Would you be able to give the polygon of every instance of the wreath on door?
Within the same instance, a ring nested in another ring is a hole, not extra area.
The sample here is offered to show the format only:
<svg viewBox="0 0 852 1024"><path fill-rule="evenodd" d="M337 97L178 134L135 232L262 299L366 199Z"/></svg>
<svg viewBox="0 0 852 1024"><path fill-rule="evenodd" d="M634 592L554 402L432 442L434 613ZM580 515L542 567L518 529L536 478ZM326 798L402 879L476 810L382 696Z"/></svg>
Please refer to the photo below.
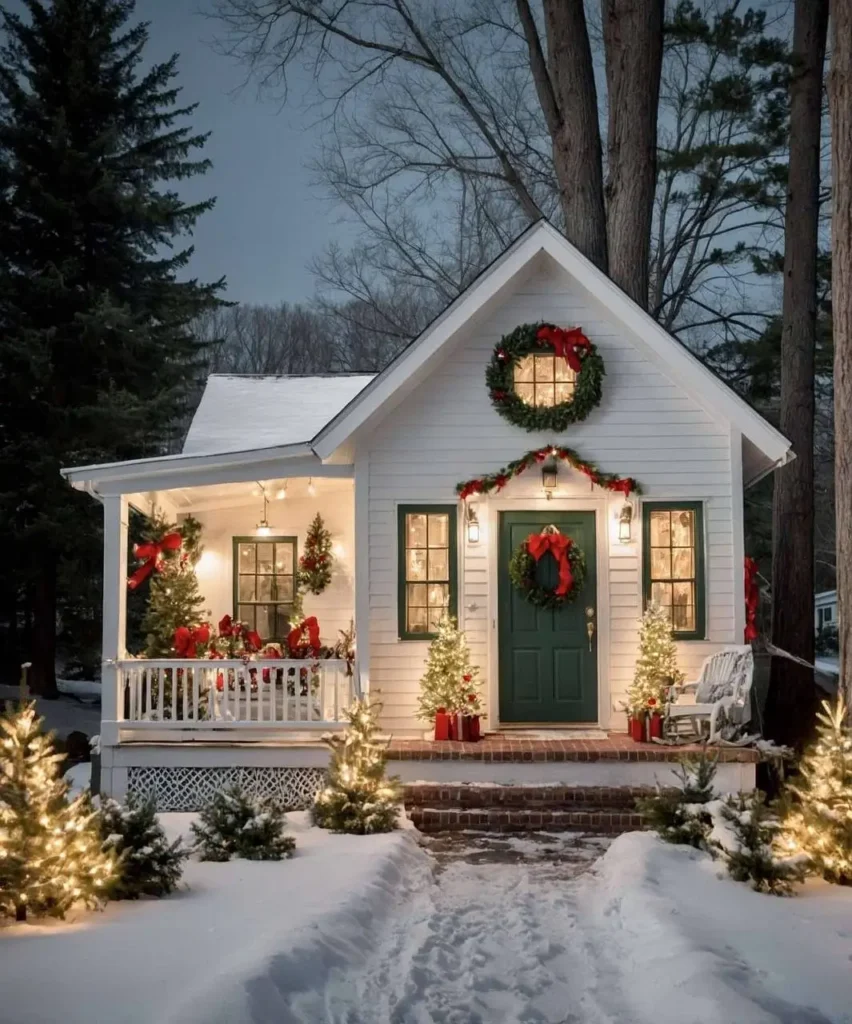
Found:
<svg viewBox="0 0 852 1024"><path fill-rule="evenodd" d="M556 527L551 525L538 534L532 534L517 547L511 557L508 568L510 579L514 587L534 606L545 608L558 608L575 600L583 585L586 569L584 554L571 538L559 532ZM538 563L548 552L555 559L559 572L558 584L553 588L544 587L537 580Z"/></svg>

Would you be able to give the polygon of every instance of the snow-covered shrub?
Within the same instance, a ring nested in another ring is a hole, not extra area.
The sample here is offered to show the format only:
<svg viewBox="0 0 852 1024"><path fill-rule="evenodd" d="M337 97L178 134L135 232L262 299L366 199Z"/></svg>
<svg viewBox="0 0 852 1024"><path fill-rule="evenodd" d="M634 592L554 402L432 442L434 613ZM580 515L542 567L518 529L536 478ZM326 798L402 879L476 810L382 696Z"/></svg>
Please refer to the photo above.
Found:
<svg viewBox="0 0 852 1024"><path fill-rule="evenodd" d="M238 785L216 793L211 801L199 814L200 821L190 826L195 839L193 847L203 861L228 861L233 857L251 860L279 860L291 857L295 848L295 839L284 835L285 823L284 813L273 801L258 801L249 796Z"/></svg>
<svg viewBox="0 0 852 1024"><path fill-rule="evenodd" d="M709 839L710 852L723 860L731 877L737 881L750 883L755 891L787 896L792 894L794 883L804 881L808 859L801 855L786 856L779 847L779 837L783 827L780 819L765 802L764 794L756 790L754 792L729 795L726 799L713 801L707 805L713 824Z"/></svg>
<svg viewBox="0 0 852 1024"><path fill-rule="evenodd" d="M173 892L180 881L183 861L189 854L179 838L170 844L157 817L153 799L142 801L129 796L124 806L111 799L102 800L100 826L104 847L115 852L119 859L119 873L109 890L110 899L136 899L142 896L160 897Z"/></svg>
<svg viewBox="0 0 852 1024"><path fill-rule="evenodd" d="M716 797L713 786L716 768L716 759L708 757L705 751L696 758L682 761L675 773L679 785L663 787L658 784L656 794L637 800L637 808L645 825L658 833L662 839L669 843L687 845L700 849L708 849L708 837L713 824L706 805Z"/></svg>

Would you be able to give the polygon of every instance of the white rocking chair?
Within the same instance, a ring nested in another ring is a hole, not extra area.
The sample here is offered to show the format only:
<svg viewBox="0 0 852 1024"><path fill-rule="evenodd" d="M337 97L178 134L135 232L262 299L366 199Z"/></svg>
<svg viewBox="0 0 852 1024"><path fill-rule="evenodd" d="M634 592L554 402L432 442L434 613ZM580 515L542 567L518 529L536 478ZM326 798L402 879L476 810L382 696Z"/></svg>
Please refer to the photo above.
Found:
<svg viewBox="0 0 852 1024"><path fill-rule="evenodd" d="M753 652L750 644L727 648L705 659L698 680L672 689L666 711L666 735L672 737L683 735L685 731L691 731L701 738L705 735L705 725L709 727L708 739L712 742L722 738L722 730L730 726L744 727L751 719L751 690L754 672Z"/></svg>

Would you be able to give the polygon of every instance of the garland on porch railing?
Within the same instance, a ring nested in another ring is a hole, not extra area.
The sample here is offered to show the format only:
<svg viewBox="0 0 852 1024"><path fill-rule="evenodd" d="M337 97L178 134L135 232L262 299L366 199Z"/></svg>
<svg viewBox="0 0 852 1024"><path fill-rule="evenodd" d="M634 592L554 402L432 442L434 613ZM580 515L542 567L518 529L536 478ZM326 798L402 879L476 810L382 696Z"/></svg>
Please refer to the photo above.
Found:
<svg viewBox="0 0 852 1024"><path fill-rule="evenodd" d="M513 478L518 476L532 466L543 463L549 458L567 463L586 476L593 484L610 491L622 493L626 497L632 494L641 494L641 487L635 479L602 472L595 463L582 459L575 450L563 446L550 445L533 450L494 473L456 484L456 492L462 501L475 494L487 494L493 491L499 492Z"/></svg>

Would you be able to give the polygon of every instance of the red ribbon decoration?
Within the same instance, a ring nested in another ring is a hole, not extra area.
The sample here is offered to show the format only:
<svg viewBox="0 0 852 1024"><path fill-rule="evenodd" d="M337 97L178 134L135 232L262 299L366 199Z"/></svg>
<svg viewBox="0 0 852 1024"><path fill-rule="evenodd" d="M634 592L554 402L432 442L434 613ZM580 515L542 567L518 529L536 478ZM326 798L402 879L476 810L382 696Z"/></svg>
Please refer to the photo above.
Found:
<svg viewBox="0 0 852 1024"><path fill-rule="evenodd" d="M556 595L563 596L569 593L573 586L573 580L568 553L573 544L571 538L557 532L532 535L527 539L527 549L537 563L548 550L556 560L559 570L559 583L555 590Z"/></svg>
<svg viewBox="0 0 852 1024"><path fill-rule="evenodd" d="M551 325L543 325L536 334L537 339L548 343L552 346L555 355L564 359L571 369L575 372L579 372L582 366L582 361L578 351L588 351L592 344L580 328L565 329Z"/></svg>
<svg viewBox="0 0 852 1024"><path fill-rule="evenodd" d="M184 626L178 627L175 632L173 642L178 657L185 658L195 658L197 645L209 643L210 637L210 628L206 623L199 626L191 628Z"/></svg>
<svg viewBox="0 0 852 1024"><path fill-rule="evenodd" d="M744 561L744 574L746 621L744 633L744 639L747 644L756 640L759 634L756 624L757 609L759 602L759 590L756 580L758 565L755 559L747 556Z"/></svg>
<svg viewBox="0 0 852 1024"><path fill-rule="evenodd" d="M128 581L128 588L134 590L155 570L159 571L160 562L164 551L178 551L182 544L182 534L175 532L166 535L158 542L134 546L133 554L138 558L147 560L132 574Z"/></svg>
<svg viewBox="0 0 852 1024"><path fill-rule="evenodd" d="M287 638L287 645L292 654L302 654L307 650L319 651L320 645L320 634L318 622L316 616L310 616L290 632ZM306 643L301 639L306 630L308 634L308 642Z"/></svg>

